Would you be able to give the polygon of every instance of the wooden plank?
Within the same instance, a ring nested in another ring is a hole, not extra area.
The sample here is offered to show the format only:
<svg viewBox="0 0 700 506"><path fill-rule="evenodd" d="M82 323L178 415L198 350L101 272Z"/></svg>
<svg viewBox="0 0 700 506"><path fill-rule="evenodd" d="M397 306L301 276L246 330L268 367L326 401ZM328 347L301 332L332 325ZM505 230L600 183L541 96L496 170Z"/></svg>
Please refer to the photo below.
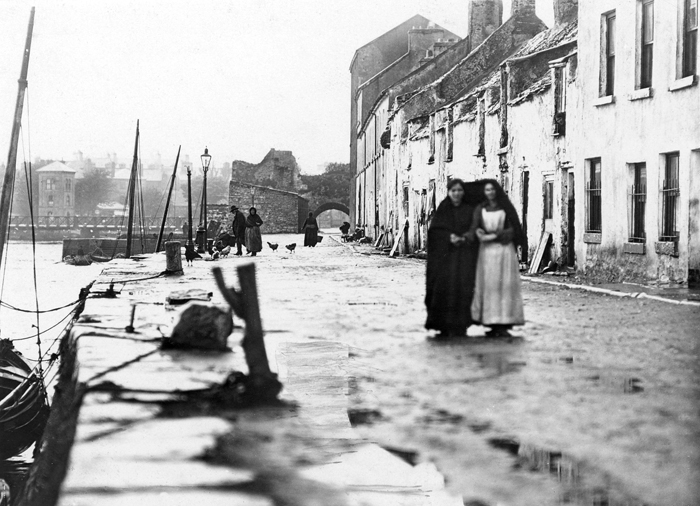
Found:
<svg viewBox="0 0 700 506"><path fill-rule="evenodd" d="M398 248L398 246L402 237L406 230L409 222L405 222L403 226L400 231L396 236L395 239L394 244L390 252L390 257L394 257Z"/></svg>
<svg viewBox="0 0 700 506"><path fill-rule="evenodd" d="M541 237L541 239L536 250L531 264L528 273L531 274L535 274L539 271L539 267L549 242L551 238L551 233L547 232L544 232Z"/></svg>
<svg viewBox="0 0 700 506"><path fill-rule="evenodd" d="M378 248L382 241L385 235L385 234L383 231L379 236L374 245L375 248Z"/></svg>

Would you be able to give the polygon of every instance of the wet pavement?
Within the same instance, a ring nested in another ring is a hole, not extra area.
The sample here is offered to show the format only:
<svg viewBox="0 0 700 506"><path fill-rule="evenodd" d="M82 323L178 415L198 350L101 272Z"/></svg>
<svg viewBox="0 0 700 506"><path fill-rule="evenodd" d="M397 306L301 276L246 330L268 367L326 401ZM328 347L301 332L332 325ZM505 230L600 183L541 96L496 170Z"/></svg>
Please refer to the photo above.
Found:
<svg viewBox="0 0 700 506"><path fill-rule="evenodd" d="M237 504L461 505L694 505L700 503L700 424L699 307L617 296L527 282L523 283L527 324L511 339L486 339L482 327L472 328L467 338L437 342L423 329L424 261L372 255L370 246L343 245L328 237L316 248L298 248L294 254L266 249L255 259L226 258L215 262L197 262L179 278L159 278L117 285L118 299L90 299L76 332L79 337L80 380L90 387L81 409L78 432L60 504L219 504L235 499ZM222 302L209 272L213 264L221 267L232 284L237 264L255 261L268 355L284 386L281 405L258 410L184 402L189 395L222 381L233 368L246 372L237 329L229 340L234 351L224 354L158 350L158 340L169 331L175 313L164 304L166 294L178 288L202 288L214 292L214 302ZM160 255L140 262L111 262L95 290L105 289L110 279L147 278L163 269L165 258ZM301 236L268 236L263 239L282 244L301 243ZM125 333L133 302L137 302L135 334Z"/></svg>

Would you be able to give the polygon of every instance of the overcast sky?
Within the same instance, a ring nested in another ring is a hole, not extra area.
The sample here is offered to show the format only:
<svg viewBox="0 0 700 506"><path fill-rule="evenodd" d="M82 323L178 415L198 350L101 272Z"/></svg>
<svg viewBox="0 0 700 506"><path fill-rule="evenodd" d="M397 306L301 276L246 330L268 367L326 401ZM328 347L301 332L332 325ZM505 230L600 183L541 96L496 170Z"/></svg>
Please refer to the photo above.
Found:
<svg viewBox="0 0 700 506"><path fill-rule="evenodd" d="M467 0L242 0L228 1L0 0L0 163L6 163L19 72L30 7L37 7L29 73L29 128L32 157L71 160L77 150L95 158L115 152L121 162L130 163L136 120L141 120L141 152L144 160L152 160L159 152L164 160L174 160L179 143L196 164L206 144L217 167L236 158L257 163L271 147L293 151L304 172L315 173L326 162L347 162L349 158L349 66L354 50L418 12L463 37L467 31ZM538 0L538 14L550 26L552 21L551 0ZM506 19L510 12L510 0L503 0Z"/></svg>

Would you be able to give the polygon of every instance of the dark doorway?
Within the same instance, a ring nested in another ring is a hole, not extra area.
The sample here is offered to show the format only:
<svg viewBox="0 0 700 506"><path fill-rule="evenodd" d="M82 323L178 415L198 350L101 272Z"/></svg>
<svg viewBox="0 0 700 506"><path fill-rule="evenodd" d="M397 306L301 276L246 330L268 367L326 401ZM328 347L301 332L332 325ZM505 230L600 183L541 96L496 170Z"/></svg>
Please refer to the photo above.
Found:
<svg viewBox="0 0 700 506"><path fill-rule="evenodd" d="M528 219L529 184L529 172L525 170L522 174L522 226L524 238L522 243L521 262L526 263L528 262L528 233L527 229Z"/></svg>
<svg viewBox="0 0 700 506"><path fill-rule="evenodd" d="M567 230L567 264L570 268L575 266L575 202L574 179L574 172L568 172L568 200L567 223L568 223Z"/></svg>

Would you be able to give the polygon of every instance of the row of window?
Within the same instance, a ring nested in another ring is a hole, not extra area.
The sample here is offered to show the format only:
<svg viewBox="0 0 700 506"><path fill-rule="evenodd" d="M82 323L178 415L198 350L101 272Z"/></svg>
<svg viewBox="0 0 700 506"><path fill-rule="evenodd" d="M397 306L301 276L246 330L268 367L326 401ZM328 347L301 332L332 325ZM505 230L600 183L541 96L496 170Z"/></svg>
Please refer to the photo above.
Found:
<svg viewBox="0 0 700 506"><path fill-rule="evenodd" d="M55 205L55 201L54 196L53 194L49 194L47 197L47 205L49 206L53 206ZM71 195L69 194L65 194L65 205L67 206L71 206Z"/></svg>
<svg viewBox="0 0 700 506"><path fill-rule="evenodd" d="M46 190L57 190L57 180L53 178L44 178L44 185ZM72 190L72 179L65 179L65 191L68 192Z"/></svg>
<svg viewBox="0 0 700 506"><path fill-rule="evenodd" d="M638 0L637 47L637 64L636 87L642 89L651 87L653 71L654 19L654 0ZM678 74L679 78L695 75L697 71L698 21L698 0L682 0L682 15L679 28L679 63ZM601 26L602 59L601 64L600 96L614 96L615 84L616 26L616 11L611 11L603 15ZM661 0L666 3L672 0Z"/></svg>
<svg viewBox="0 0 700 506"><path fill-rule="evenodd" d="M679 163L679 152L671 152L663 155L664 167L661 174L663 178L659 191L661 210L660 218L659 241L678 241L679 236L678 225L678 214L680 206ZM646 162L630 164L630 185L628 195L628 242L635 243L645 243L647 238L645 219L647 196L647 175ZM602 205L601 158L594 158L586 161L587 170L586 193L586 233L602 233Z"/></svg>

